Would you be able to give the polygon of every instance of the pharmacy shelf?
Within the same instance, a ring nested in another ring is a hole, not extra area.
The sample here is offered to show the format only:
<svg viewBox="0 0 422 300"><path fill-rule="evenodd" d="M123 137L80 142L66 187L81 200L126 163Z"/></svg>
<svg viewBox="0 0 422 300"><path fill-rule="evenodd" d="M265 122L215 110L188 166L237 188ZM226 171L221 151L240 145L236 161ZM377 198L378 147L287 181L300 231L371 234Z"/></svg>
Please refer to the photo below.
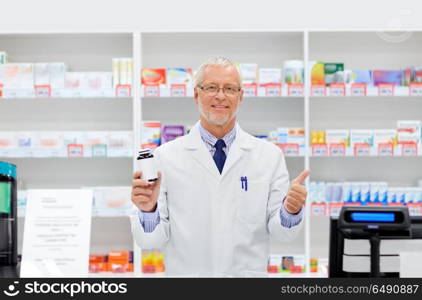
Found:
<svg viewBox="0 0 422 300"><path fill-rule="evenodd" d="M348 154L341 156L320 155L311 155L308 157L313 158L350 158L348 157L355 158L382 158L386 157L395 158L421 158L422 154L421 155L419 150L417 155L402 155L404 154L396 155L360 155Z"/></svg>
<svg viewBox="0 0 422 300"><path fill-rule="evenodd" d="M273 87L263 87L255 84L252 88L249 86L244 86L243 89L245 98L263 97L264 98L286 98L290 97L295 98L304 98L304 85L288 85L284 84L279 86ZM188 97L192 98L194 94L194 91L192 87L188 87L185 85L177 85L177 87L157 86L141 86L141 97L148 98L146 97L157 98L165 98L169 97L171 98ZM278 64L276 68L281 68Z"/></svg>
<svg viewBox="0 0 422 300"><path fill-rule="evenodd" d="M413 65L417 65L420 61L419 49L422 42L422 31L413 32L406 38L400 41L393 36L400 37L397 33L385 31L340 31L309 31L309 61L336 62L343 62L346 69L366 69L399 70Z"/></svg>
<svg viewBox="0 0 422 300"><path fill-rule="evenodd" d="M258 101L269 101L275 99L279 101L286 101L286 99L295 99L295 101L298 101L303 100L303 96L297 96L299 97L291 96L266 96L262 95L262 96L258 95L250 96L245 96L244 94L244 100L247 101ZM143 99L156 99L161 102L161 99L165 99L171 101L174 99L182 99L186 101L191 100L193 99L193 95L191 96L142 96Z"/></svg>
<svg viewBox="0 0 422 300"><path fill-rule="evenodd" d="M217 55L223 55L232 59L232 61L257 63L262 67L281 67L283 61L291 59L303 59L303 40L304 32L286 32L281 31L277 32L169 32L155 32L141 33L142 54L142 67L146 68L167 67L171 66L176 67L189 67L195 70L206 58Z"/></svg>
<svg viewBox="0 0 422 300"><path fill-rule="evenodd" d="M49 188L54 189L75 188L79 188L87 186L125 186L131 184L132 176L131 172L132 168L132 159L126 158L67 158L69 159L55 158L36 159L30 158L10 158L6 159L17 166L18 182L18 189L23 190L37 188Z"/></svg>
<svg viewBox="0 0 422 300"><path fill-rule="evenodd" d="M385 181L392 186L416 186L421 177L419 170L422 168L422 160L418 157L403 157L399 158L395 157L319 157L311 160L311 168L312 172L311 177L311 181Z"/></svg>
<svg viewBox="0 0 422 300"><path fill-rule="evenodd" d="M355 150L350 147L345 147L344 152L335 150L339 148L329 151L330 147L326 145L315 145L314 148L309 149L308 154L310 158L327 157L346 158L353 157L357 158L362 157L370 157L375 158L379 157L402 158L407 157L412 158L420 158L422 155L422 147L419 145L412 145L408 148L403 148L402 145L390 148L392 149L392 152L380 153L378 149L371 147L362 147Z"/></svg>
<svg viewBox="0 0 422 300"><path fill-rule="evenodd" d="M115 89L84 90L80 89L56 89L52 88L48 98L41 93L37 95L34 89L23 90L1 89L0 108L2 115L0 131L52 132L77 131L133 131L133 104L134 96L126 95L127 90L119 90L117 98ZM52 62L65 62L69 67L70 72L112 72L112 59L118 57L133 57L133 33L76 33L74 34L0 34L0 49L7 52L9 62L47 63ZM60 158L55 157L35 158L15 158L5 157L1 158L17 165L18 171L18 189L47 188L80 188L88 186L126 186L131 185L133 165L132 156L122 157ZM130 233L129 217L112 217L94 216L92 220L90 253L106 253L111 250L132 250L133 242ZM19 218L18 253L21 253L23 231L25 218Z"/></svg>
<svg viewBox="0 0 422 300"><path fill-rule="evenodd" d="M311 87L310 97L315 98L358 98L356 97L370 98L379 97L384 99L395 98L399 97L407 99L408 98L417 98L420 100L422 96L422 90L418 83L410 87L408 86L398 86L390 87L392 86L383 87L363 86L355 87L350 85L346 85L338 87L321 87L319 86L315 87Z"/></svg>
<svg viewBox="0 0 422 300"><path fill-rule="evenodd" d="M415 84L409 88L409 86L379 87L367 86L358 88L350 85L346 85L339 87L311 86L311 90L309 94L310 98L355 98L359 97L370 98L378 97L385 98L394 98L398 97L409 98L422 98L422 86ZM244 97L247 98L259 97L266 98L290 98L303 98L305 91L303 86L291 86L284 84L280 88L268 90L269 88L259 87L254 91L248 91L249 87L244 87ZM146 98L192 98L194 93L192 88L182 87L184 88L173 88L153 86L141 86L141 97Z"/></svg>
<svg viewBox="0 0 422 300"><path fill-rule="evenodd" d="M125 33L63 33L51 34L47 33L19 34L0 34L0 49L8 53L8 61L13 62L37 63L56 62L64 62L69 65L71 71L86 72L90 71L95 72L111 71L112 59L118 57L132 57L132 32Z"/></svg>
<svg viewBox="0 0 422 300"><path fill-rule="evenodd" d="M37 97L18 97L12 98L0 97L0 103L5 103L1 101L8 101L6 102L13 101L30 101L34 99L36 99L36 101L50 101L48 100L55 101L103 101L105 102L109 100L112 101L125 101L133 99L129 97L117 97L114 95L110 96L106 96L99 94L101 93L98 94L92 94L92 96L65 96Z"/></svg>
<svg viewBox="0 0 422 300"><path fill-rule="evenodd" d="M422 120L420 113L422 106L419 87L413 88L398 86L393 89L387 86L383 91L375 87L366 86L366 95L363 89L357 87L352 91L351 86L346 86L343 92L341 85L333 88L327 87L325 96L314 96L309 89L310 126L312 130L339 129L383 129L396 128L396 120ZM410 36L397 43L395 37L400 37L400 33L368 31L308 31L309 42L307 46L309 54L309 61L340 62L344 63L345 69L358 70L366 69L377 70L398 70L413 66L417 66L420 62L420 48L422 44L422 32L412 32ZM361 157L313 157L310 152L311 181L385 181L392 186L416 186L421 177L419 171L422 166L421 156L395 156L385 157L381 156ZM328 257L329 233L329 217L308 215L309 227L309 246L310 255L314 257ZM321 89L315 91L321 95Z"/></svg>
<svg viewBox="0 0 422 300"><path fill-rule="evenodd" d="M397 128L397 120L421 120L422 101L416 97L410 97L406 98L400 97L387 99L380 97L370 98L359 97L353 98L312 98L310 101L310 108L311 112L310 119L311 130L342 129L393 129Z"/></svg>
<svg viewBox="0 0 422 300"><path fill-rule="evenodd" d="M108 131L121 130L132 130L132 99L127 98L119 99L107 99L93 98L91 99L24 99L0 100L0 109L2 112L2 119L0 126L0 131L85 131L104 130Z"/></svg>
<svg viewBox="0 0 422 300"><path fill-rule="evenodd" d="M37 94L35 89L20 90L18 89L2 89L0 100L21 99L41 99L45 98L50 99L50 98L59 99L81 99L88 98L86 99L95 98L117 98L115 99L129 98L131 95L117 95L115 89L109 88L111 89L94 89L90 90L72 89L52 89L49 96L43 94L39 95Z"/></svg>
<svg viewBox="0 0 422 300"><path fill-rule="evenodd" d="M239 123L242 129L254 135L268 135L269 132L279 127L303 127L304 121L303 113L304 105L303 99L291 98L271 98L245 98L239 109ZM188 127L192 126L197 122L199 115L197 106L192 98L150 98L142 98L142 110L140 111L143 120L160 120L163 125L171 125L180 124Z"/></svg>

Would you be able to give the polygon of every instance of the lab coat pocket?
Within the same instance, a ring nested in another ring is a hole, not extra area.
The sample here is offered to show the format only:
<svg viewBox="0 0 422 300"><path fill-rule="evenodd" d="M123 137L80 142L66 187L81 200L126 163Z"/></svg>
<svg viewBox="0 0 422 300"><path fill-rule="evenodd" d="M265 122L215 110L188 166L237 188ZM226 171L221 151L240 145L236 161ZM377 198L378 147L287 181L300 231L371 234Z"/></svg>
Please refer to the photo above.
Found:
<svg viewBox="0 0 422 300"><path fill-rule="evenodd" d="M266 213L269 188L269 181L248 181L247 188L239 188L237 193L238 197L237 202L237 218L241 221L247 223L251 223L258 224L266 222Z"/></svg>

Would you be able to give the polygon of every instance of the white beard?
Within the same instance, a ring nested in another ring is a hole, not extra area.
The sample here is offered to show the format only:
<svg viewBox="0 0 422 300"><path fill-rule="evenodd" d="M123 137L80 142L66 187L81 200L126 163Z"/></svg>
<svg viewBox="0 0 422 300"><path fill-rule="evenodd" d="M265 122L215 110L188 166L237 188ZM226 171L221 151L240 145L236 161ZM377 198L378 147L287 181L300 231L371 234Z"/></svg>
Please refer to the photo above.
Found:
<svg viewBox="0 0 422 300"><path fill-rule="evenodd" d="M223 116L218 115L218 116L208 111L205 111L200 101L198 101L198 106L200 114L210 123L214 125L221 126L225 125L226 123L232 119L232 117L236 115L237 113L237 108L236 111L235 110L234 114L230 114Z"/></svg>

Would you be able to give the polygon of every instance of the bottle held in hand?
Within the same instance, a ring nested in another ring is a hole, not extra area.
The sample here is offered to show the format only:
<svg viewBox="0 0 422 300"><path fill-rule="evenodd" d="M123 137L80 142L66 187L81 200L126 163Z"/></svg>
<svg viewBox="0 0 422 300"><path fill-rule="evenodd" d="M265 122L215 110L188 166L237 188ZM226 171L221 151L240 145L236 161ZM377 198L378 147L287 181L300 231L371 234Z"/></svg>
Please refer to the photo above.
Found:
<svg viewBox="0 0 422 300"><path fill-rule="evenodd" d="M142 175L141 179L146 181L151 182L157 181L158 177L158 171L155 163L155 159L153 154L151 150L149 149L146 149L139 151L139 154L137 158L138 170L142 171Z"/></svg>

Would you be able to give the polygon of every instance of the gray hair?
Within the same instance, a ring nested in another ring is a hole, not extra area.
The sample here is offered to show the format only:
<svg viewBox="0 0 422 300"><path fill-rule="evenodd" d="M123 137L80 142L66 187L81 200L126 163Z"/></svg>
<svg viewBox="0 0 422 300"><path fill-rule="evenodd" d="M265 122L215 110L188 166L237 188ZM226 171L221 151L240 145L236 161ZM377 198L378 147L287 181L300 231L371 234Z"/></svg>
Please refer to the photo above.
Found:
<svg viewBox="0 0 422 300"><path fill-rule="evenodd" d="M232 66L236 69L239 75L239 78L240 82L239 83L241 87L242 83L242 78L240 70L237 64L233 63L230 59L223 57L211 57L201 64L193 78L193 87L197 87L201 82L203 79L204 72L207 66L213 65Z"/></svg>

